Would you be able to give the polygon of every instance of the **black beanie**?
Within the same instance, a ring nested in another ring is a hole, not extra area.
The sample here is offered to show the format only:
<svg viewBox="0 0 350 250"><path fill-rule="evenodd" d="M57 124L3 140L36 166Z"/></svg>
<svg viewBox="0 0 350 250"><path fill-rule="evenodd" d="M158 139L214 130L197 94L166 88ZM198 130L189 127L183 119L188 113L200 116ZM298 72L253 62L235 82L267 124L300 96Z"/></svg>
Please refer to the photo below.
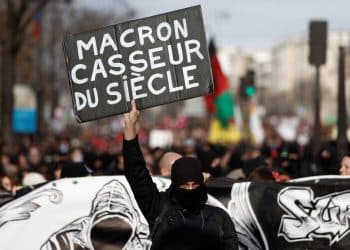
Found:
<svg viewBox="0 0 350 250"><path fill-rule="evenodd" d="M176 186L177 186L181 185L189 181L193 181L199 184L202 184L203 182L202 167L200 162L198 159L190 157L183 157L178 159L174 162L172 166L171 177L172 183Z"/></svg>

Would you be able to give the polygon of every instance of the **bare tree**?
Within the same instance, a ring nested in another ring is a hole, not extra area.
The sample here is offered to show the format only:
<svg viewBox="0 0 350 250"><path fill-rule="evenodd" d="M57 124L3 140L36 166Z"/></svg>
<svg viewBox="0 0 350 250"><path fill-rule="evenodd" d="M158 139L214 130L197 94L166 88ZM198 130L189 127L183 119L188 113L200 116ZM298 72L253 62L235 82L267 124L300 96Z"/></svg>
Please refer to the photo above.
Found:
<svg viewBox="0 0 350 250"><path fill-rule="evenodd" d="M29 56L32 68L37 67L38 73L40 70L41 79L37 79L39 94L39 126L43 127L43 107L49 102L51 107L57 104L57 93L51 91L57 90L57 85L51 84L60 80L57 76L61 76L65 68L63 61L63 56L57 53L62 52L61 42L64 34L87 30L104 25L119 21L123 18L133 16L134 12L131 8L127 9L128 6L124 6L122 13L117 13L117 18L111 18L104 14L103 19L97 15L96 11L89 10L81 11L65 9L66 13L60 12L63 16L61 17L54 13L58 10L54 4L65 2L70 2L70 0L0 0L0 24L2 28L0 34L0 51L1 55L0 76L1 83L0 88L0 133L4 138L5 142L9 144L13 144L12 122L12 114L14 102L13 91L13 87L18 78L21 74L17 74L19 68L18 59L22 47L32 46L27 44L31 37L30 29L33 18L35 14L45 9L49 14L44 16L42 20L50 16L50 24L47 28L47 34L45 34L40 44L34 45L43 47L41 51L36 55L43 54L40 59L44 61L45 56L51 57L49 61L50 67L43 66L38 58L33 59L33 55ZM41 84L45 80L50 84ZM47 76L48 67L51 75ZM75 11L72 16L70 11ZM45 42L48 47L45 48ZM43 26L47 25L45 22Z"/></svg>
<svg viewBox="0 0 350 250"><path fill-rule="evenodd" d="M127 4L119 4L117 10L109 11L97 11L93 9L86 8L82 8L79 6L67 6L63 5L57 6L53 3L50 3L46 9L44 19L45 27L43 27L43 39L42 43L43 49L43 55L42 74L43 78L42 93L45 100L44 106L48 107L51 111L51 118L53 118L54 110L59 104L59 100L61 96L70 96L68 80L62 46L62 42L65 35L86 31L114 24L131 19L135 16L135 11ZM47 128L50 126L44 126ZM99 123L100 121L95 122Z"/></svg>
<svg viewBox="0 0 350 250"><path fill-rule="evenodd" d="M35 1L21 0L5 0L0 2L1 18L1 24L2 30L1 32L0 43L2 55L1 72L2 85L1 92L1 99L2 103L1 110L1 125L0 123L1 133L4 137L6 143L13 144L12 124L13 96L13 86L16 80L16 58L26 38L29 25L30 25L34 16L38 11L42 10L49 0L39 0Z"/></svg>

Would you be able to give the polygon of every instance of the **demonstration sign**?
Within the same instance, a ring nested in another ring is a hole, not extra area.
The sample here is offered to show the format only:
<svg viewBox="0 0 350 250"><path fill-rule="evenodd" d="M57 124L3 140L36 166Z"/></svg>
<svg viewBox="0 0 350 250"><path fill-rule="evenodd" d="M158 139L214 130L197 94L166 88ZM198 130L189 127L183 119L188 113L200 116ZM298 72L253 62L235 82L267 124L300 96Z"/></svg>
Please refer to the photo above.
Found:
<svg viewBox="0 0 350 250"><path fill-rule="evenodd" d="M63 43L75 114L79 122L93 120L130 111L131 107L130 100L135 99L138 109L142 109L163 104L205 95L213 91L213 83L200 5L185 9L123 23L87 32L66 36Z"/></svg>

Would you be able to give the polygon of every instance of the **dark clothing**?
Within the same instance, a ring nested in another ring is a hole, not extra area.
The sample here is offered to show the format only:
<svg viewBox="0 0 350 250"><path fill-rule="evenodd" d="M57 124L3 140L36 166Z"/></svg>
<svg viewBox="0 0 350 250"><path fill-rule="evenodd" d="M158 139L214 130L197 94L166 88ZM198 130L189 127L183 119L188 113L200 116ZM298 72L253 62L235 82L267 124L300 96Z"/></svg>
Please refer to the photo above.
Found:
<svg viewBox="0 0 350 250"><path fill-rule="evenodd" d="M61 178L83 177L87 176L91 174L92 174L92 170L84 163L83 162L79 163L76 163L72 162L63 167L61 171Z"/></svg>
<svg viewBox="0 0 350 250"><path fill-rule="evenodd" d="M5 190L0 187L0 207L2 206L13 199L13 195L9 192Z"/></svg>
<svg viewBox="0 0 350 250"><path fill-rule="evenodd" d="M149 224L152 238L152 249L175 249L168 245L178 236L177 244L182 241L187 242L180 234L188 230L190 235L187 234L189 239L193 236L192 240L200 239L203 241L215 239L219 246L211 249L238 249L238 241L233 222L227 213L219 208L204 204L194 211L183 209L173 197L171 189L166 192L159 192L150 175L147 169L137 138L129 141L124 140L123 145L123 150L125 165L125 174L133 192L136 200L141 210ZM183 248L178 245L179 249L208 249L209 245L203 247L203 242L197 241L201 246L196 245L191 248L187 246ZM211 236L203 239L203 235Z"/></svg>

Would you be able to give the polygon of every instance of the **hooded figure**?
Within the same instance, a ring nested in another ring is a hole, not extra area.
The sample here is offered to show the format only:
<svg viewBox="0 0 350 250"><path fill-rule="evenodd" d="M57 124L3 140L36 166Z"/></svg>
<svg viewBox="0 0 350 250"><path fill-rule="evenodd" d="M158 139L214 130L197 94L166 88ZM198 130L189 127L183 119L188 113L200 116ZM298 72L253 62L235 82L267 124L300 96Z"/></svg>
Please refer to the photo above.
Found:
<svg viewBox="0 0 350 250"><path fill-rule="evenodd" d="M238 249L238 241L233 222L228 214L220 208L212 206L206 204L207 198L207 192L203 180L202 167L198 159L187 157L182 157L176 160L172 166L171 175L171 184L169 189L165 192L159 192L148 171L141 151L136 132L136 123L138 119L139 113L134 102L132 102L132 109L130 113L124 115L124 130L123 153L125 164L125 175L134 194L136 200L143 214L148 222L150 229L153 249Z"/></svg>
<svg viewBox="0 0 350 250"><path fill-rule="evenodd" d="M172 167L171 177L172 183L170 190L171 192L172 198L176 200L184 209L193 210L197 209L207 201L207 192L204 183L201 164L199 160L194 158L188 157L182 157L175 161Z"/></svg>

